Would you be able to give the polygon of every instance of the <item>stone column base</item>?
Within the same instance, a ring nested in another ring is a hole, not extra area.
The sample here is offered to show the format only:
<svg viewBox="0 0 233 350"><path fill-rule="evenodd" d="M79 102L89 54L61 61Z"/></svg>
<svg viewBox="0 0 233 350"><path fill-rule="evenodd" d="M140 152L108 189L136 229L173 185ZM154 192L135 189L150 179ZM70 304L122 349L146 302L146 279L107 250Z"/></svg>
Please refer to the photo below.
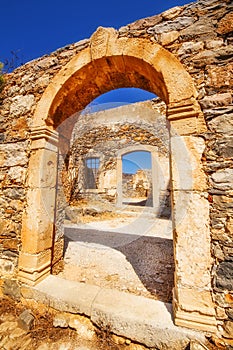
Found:
<svg viewBox="0 0 233 350"><path fill-rule="evenodd" d="M192 329L208 332L217 334L217 326L216 319L212 316L203 315L196 313L196 314L192 312L190 313L186 311L180 310L176 309L178 310L174 310L174 321L175 325Z"/></svg>
<svg viewBox="0 0 233 350"><path fill-rule="evenodd" d="M173 290L173 305L174 323L178 326L184 327L211 333L217 333L217 323L212 302L211 303L208 308L204 300L202 300L202 292L196 291L197 301L194 306L191 299L189 304L183 303L181 299L179 304L175 294ZM204 291L205 299L208 292ZM204 314L204 307L206 310L206 314Z"/></svg>
<svg viewBox="0 0 233 350"><path fill-rule="evenodd" d="M51 249L49 249L44 252L39 253L37 254L33 254L22 252L20 253L19 260L19 266L18 279L22 282L33 286L40 282L46 277L50 275L51 271Z"/></svg>
<svg viewBox="0 0 233 350"><path fill-rule="evenodd" d="M33 286L37 285L39 283L48 276L49 276L51 272L51 268L50 266L48 267L42 271L41 271L34 272L32 273L28 271L24 271L20 270L18 274L18 280L28 285Z"/></svg>

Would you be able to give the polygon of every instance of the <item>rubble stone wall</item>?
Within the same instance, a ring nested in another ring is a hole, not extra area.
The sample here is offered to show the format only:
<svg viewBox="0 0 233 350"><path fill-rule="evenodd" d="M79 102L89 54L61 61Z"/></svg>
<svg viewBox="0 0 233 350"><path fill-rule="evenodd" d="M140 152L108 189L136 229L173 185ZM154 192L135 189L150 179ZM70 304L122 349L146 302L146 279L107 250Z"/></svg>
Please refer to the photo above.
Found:
<svg viewBox="0 0 233 350"><path fill-rule="evenodd" d="M232 159L233 149L233 108L232 104L233 68L233 46L232 41L233 23L232 2L228 0L202 0L180 7L176 7L158 15L136 21L119 29L118 36L123 37L149 38L152 42L156 42L177 57L191 76L198 92L198 97L209 130L201 135L206 145L202 158L205 171L208 177L210 212L212 268L212 296L215 304L219 332L230 341L233 337L233 294L232 290L233 252L233 245L232 241L233 233L233 163ZM8 282L17 279L18 257L22 245L21 234L22 214L28 204L25 201L28 184L28 163L31 152L31 143L30 134L33 113L45 89L62 67L71 60L73 56L90 45L89 39L67 46L18 68L12 73L5 76L5 86L1 94L0 105L0 267L2 290L6 293L12 293L13 284Z"/></svg>
<svg viewBox="0 0 233 350"><path fill-rule="evenodd" d="M117 182L122 180L117 179L117 159L118 151L126 149L134 146L141 147L141 151L145 151L147 145L154 146L163 176L163 185L161 190L166 191L169 184L169 137L165 113L165 106L163 102L159 101L148 101L146 102L133 104L110 109L90 114L80 115L76 123L72 137L73 140L69 160L68 172L75 173L76 177L71 179L68 190L71 193L71 200L85 197L85 168L84 163L85 159L93 157L99 157L100 161L100 167L98 171L98 182L99 196L101 191L107 190L106 192L113 201L116 196ZM70 197L69 193L66 197Z"/></svg>

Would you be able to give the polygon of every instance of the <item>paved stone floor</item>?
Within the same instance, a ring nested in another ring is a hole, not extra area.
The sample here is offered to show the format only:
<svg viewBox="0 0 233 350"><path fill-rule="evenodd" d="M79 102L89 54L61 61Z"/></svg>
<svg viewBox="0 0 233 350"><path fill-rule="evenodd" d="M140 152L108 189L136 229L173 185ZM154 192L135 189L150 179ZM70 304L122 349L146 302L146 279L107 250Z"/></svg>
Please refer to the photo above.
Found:
<svg viewBox="0 0 233 350"><path fill-rule="evenodd" d="M170 302L172 294L174 269L173 252L173 245L170 220L159 219L150 214L140 212L130 216L109 220L95 221L84 224L66 224L65 231L65 243L66 241L64 260L65 263L64 270L59 276L63 278L84 283L97 285L104 288L108 288L120 290L147 297L161 300L165 302Z"/></svg>

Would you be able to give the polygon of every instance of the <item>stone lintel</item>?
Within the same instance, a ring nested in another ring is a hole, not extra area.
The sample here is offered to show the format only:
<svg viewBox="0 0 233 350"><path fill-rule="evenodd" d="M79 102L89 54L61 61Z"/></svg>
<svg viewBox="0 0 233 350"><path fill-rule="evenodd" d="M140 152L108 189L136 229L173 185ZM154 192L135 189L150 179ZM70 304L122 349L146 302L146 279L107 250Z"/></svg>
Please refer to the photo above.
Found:
<svg viewBox="0 0 233 350"><path fill-rule="evenodd" d="M33 127L31 131L31 135L30 135L32 142L32 149L47 148L56 151L57 149L59 139L59 135L57 131L51 129L45 126L41 126L39 127Z"/></svg>

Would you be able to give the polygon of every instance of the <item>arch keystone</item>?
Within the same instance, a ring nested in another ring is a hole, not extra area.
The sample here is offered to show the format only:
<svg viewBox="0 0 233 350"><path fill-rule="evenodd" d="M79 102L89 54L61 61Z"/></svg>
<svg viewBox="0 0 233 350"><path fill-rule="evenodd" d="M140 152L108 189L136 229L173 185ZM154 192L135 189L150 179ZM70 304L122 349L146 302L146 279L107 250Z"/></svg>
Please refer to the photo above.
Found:
<svg viewBox="0 0 233 350"><path fill-rule="evenodd" d="M93 60L106 56L108 48L108 45L110 41L114 41L117 37L117 33L115 29L114 28L110 28L98 27L96 31L91 37L90 42L91 52L91 56L92 60Z"/></svg>

